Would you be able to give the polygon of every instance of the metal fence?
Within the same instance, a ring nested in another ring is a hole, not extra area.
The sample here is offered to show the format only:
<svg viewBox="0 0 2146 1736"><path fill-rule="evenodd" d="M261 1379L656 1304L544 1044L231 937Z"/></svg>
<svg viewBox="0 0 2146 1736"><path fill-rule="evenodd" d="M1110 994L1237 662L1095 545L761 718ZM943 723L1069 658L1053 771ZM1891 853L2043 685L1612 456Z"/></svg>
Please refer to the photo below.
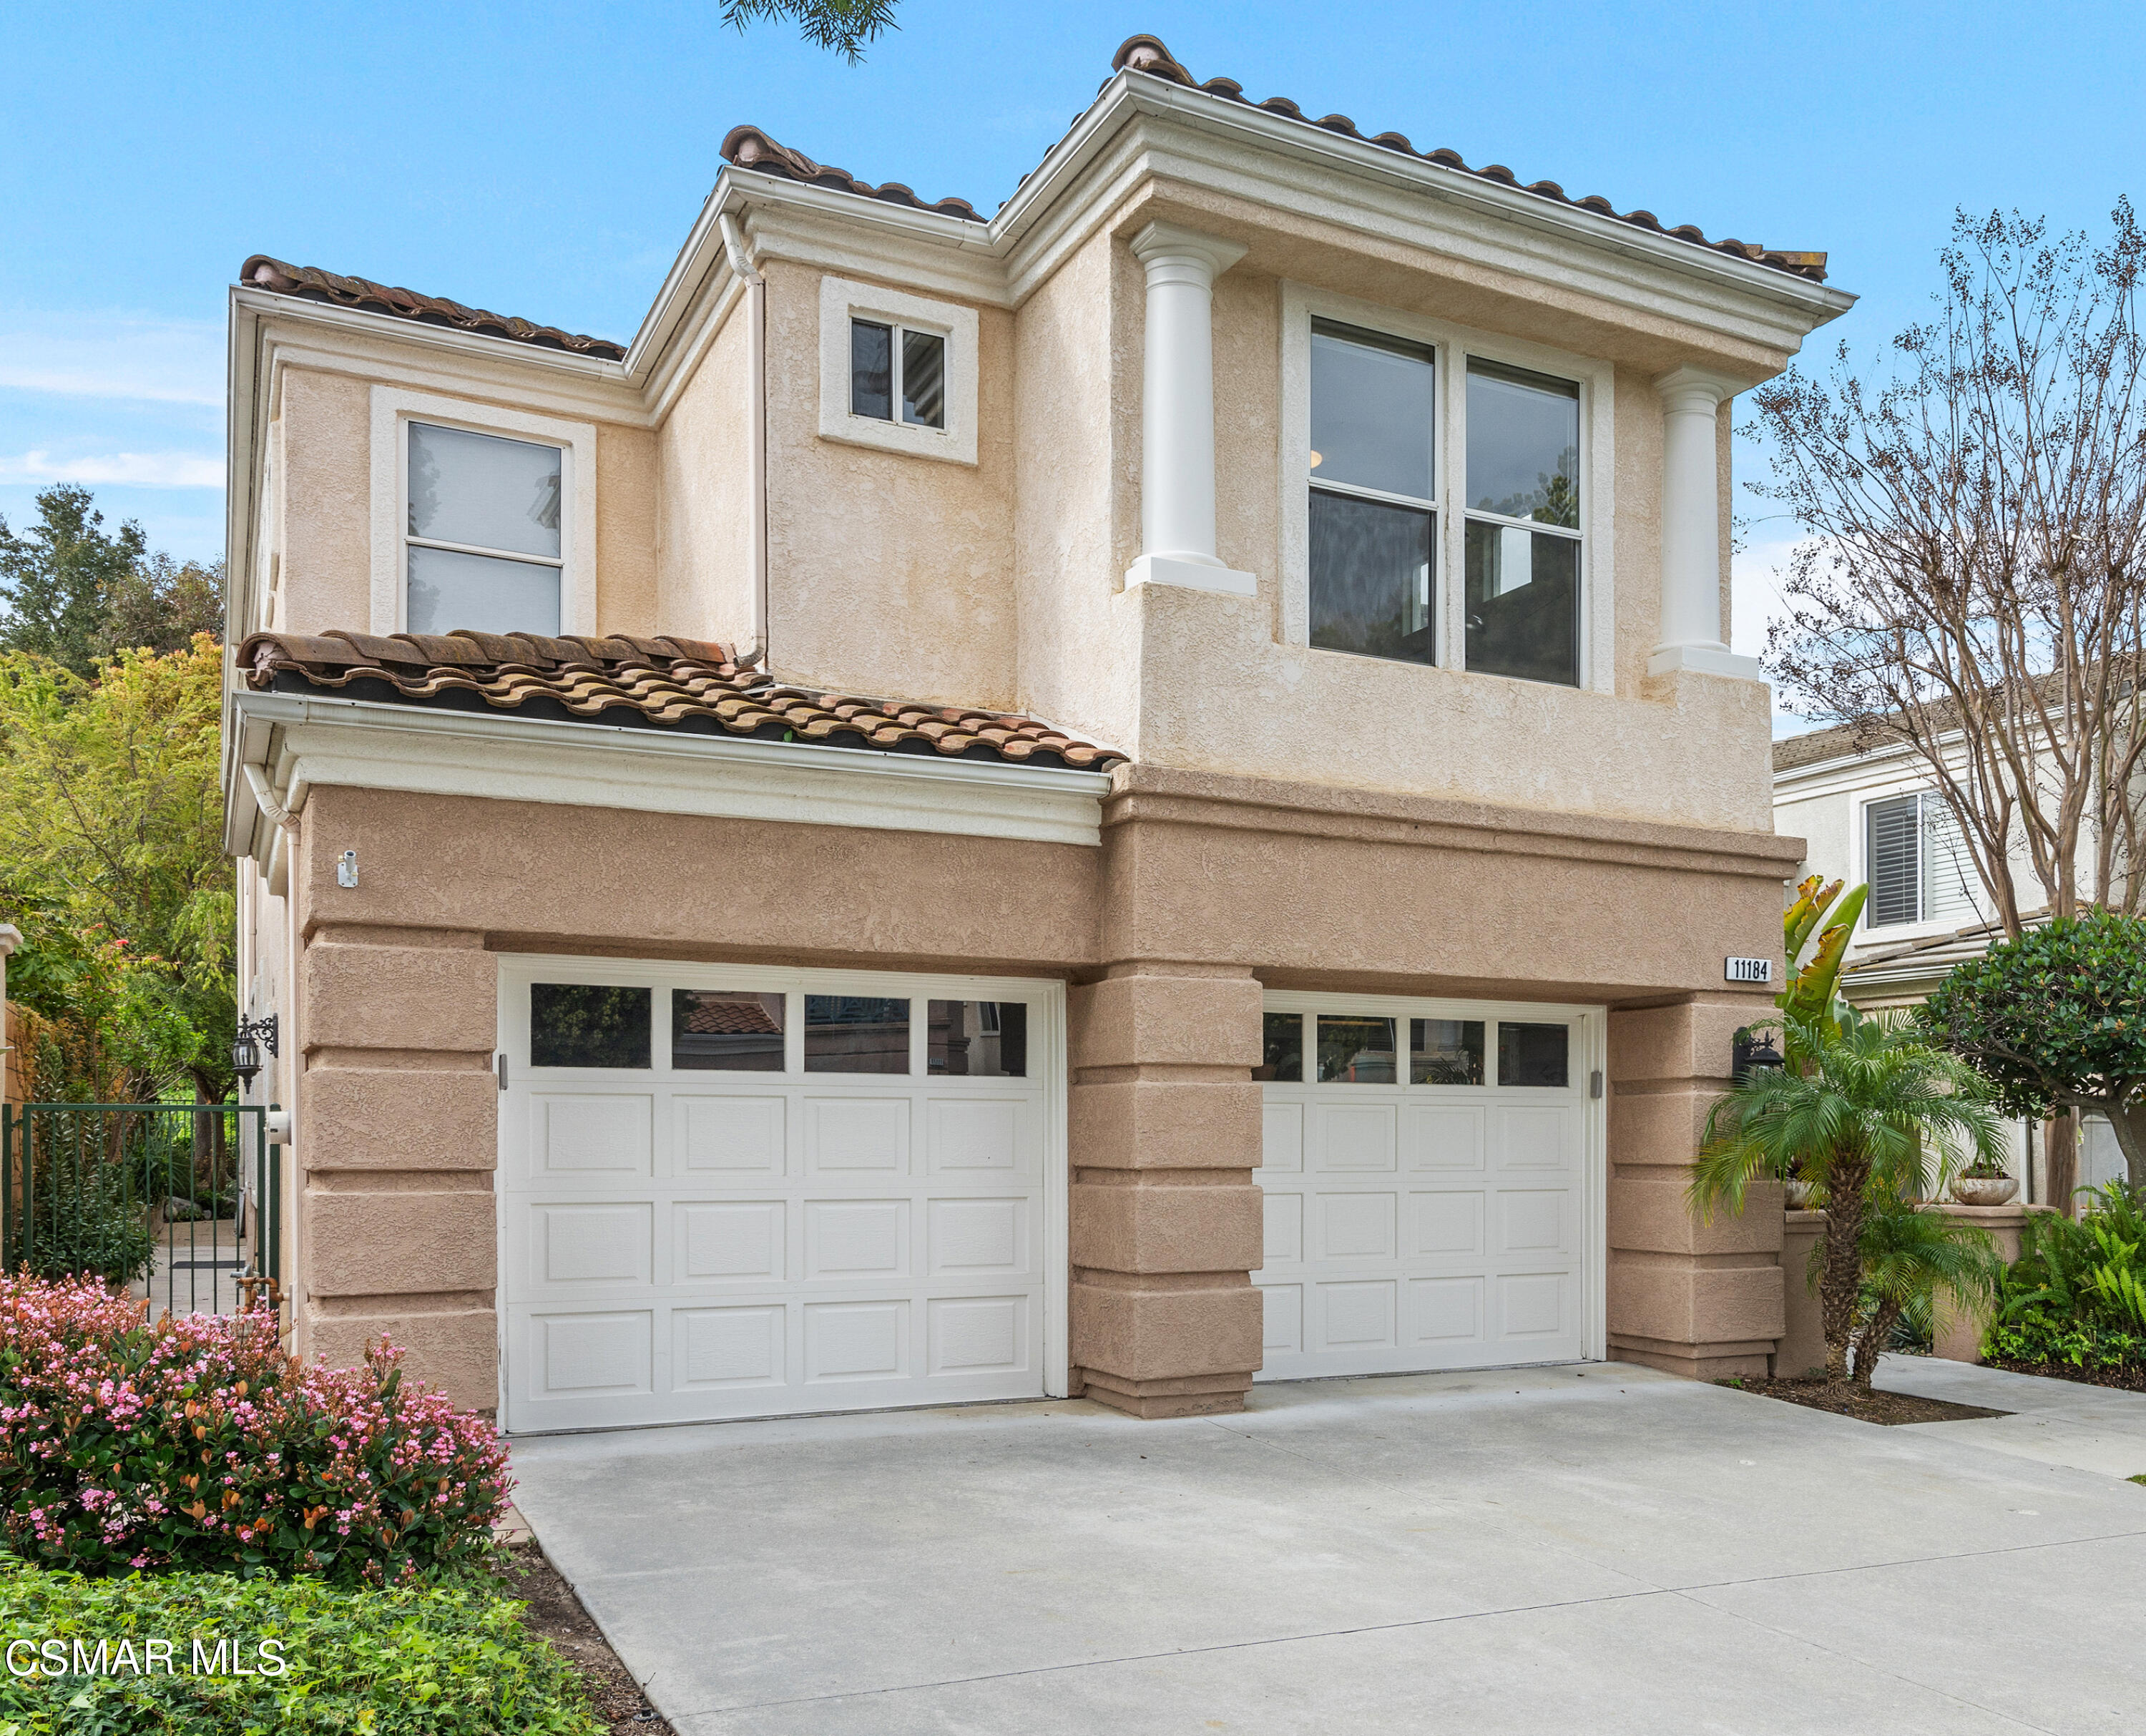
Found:
<svg viewBox="0 0 2146 1736"><path fill-rule="evenodd" d="M267 1138L267 1110L258 1105L177 1103L139 1104L33 1103L0 1106L0 1265L45 1278L87 1273L123 1285L160 1310L229 1314L250 1305L280 1304L280 1170Z"/></svg>

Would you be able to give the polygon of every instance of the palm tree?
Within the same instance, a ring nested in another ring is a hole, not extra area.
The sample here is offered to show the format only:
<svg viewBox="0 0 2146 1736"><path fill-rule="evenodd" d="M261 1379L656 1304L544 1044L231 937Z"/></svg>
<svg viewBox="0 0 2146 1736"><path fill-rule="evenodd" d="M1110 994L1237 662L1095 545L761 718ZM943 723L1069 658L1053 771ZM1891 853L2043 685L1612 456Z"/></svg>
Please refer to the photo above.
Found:
<svg viewBox="0 0 2146 1736"><path fill-rule="evenodd" d="M1870 1386L1877 1362L1904 1314L1927 1314L1938 1295L1944 1295L1965 1311L1993 1298L2003 1266L1989 1232L1957 1219L1916 1209L1913 1201L1879 1197L1874 1189L1859 1240L1864 1290L1873 1305L1855 1339L1852 1379L1857 1386Z"/></svg>
<svg viewBox="0 0 2146 1736"><path fill-rule="evenodd" d="M1960 1152L2001 1158L1999 1119L1978 1076L1959 1060L1836 1002L1834 1016L1815 1021L1789 1016L1789 1048L1799 1070L1754 1069L1711 1110L1689 1191L1689 1204L1707 1220L1719 1206L1740 1214L1747 1186L1754 1180L1796 1172L1813 1181L1828 1214L1819 1285L1829 1382L1846 1381L1864 1277L1863 1235L1874 1192L1880 1203L1924 1198L1939 1179L1953 1172ZM1939 1155L1937 1176L1928 1167L1933 1149Z"/></svg>

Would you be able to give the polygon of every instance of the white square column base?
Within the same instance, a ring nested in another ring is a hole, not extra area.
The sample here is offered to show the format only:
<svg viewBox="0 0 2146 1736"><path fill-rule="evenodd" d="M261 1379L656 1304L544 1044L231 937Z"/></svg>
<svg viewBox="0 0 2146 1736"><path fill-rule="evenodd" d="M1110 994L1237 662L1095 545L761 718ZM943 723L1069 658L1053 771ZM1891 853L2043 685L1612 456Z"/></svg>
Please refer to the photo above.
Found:
<svg viewBox="0 0 2146 1736"><path fill-rule="evenodd" d="M1138 557L1125 575L1126 589L1142 584L1169 585L1250 597L1256 595L1256 575L1226 568L1218 562L1210 563L1170 555L1143 555Z"/></svg>
<svg viewBox="0 0 2146 1736"><path fill-rule="evenodd" d="M1684 671L1733 679L1765 681L1760 660L1735 654L1719 646L1672 645L1658 647L1649 658L1648 672L1651 676Z"/></svg>

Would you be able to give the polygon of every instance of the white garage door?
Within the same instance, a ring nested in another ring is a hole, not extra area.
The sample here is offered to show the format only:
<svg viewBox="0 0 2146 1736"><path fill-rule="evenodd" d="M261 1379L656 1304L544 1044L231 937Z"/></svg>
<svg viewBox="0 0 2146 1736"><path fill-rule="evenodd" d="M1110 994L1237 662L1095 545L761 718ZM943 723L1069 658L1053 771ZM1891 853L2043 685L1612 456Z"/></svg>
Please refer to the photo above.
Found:
<svg viewBox="0 0 2146 1736"><path fill-rule="evenodd" d="M1253 1275L1265 1301L1265 1379L1520 1364L1601 1355L1599 1101L1592 1096L1600 1015L1575 1009L1276 994L1267 997L1264 1082L1265 1266Z"/></svg>
<svg viewBox="0 0 2146 1736"><path fill-rule="evenodd" d="M1062 1248L1062 988L1054 984L517 960L502 968L502 1247L507 1426L516 1430L574 1429L1039 1396L1064 1385L1046 1346L1063 1346Z"/></svg>

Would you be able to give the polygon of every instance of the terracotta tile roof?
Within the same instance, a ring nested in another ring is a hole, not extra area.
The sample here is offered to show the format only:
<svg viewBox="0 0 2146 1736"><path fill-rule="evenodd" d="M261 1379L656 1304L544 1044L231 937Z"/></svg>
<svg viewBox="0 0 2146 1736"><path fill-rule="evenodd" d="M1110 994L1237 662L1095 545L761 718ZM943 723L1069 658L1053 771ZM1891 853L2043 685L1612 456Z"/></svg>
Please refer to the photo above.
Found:
<svg viewBox="0 0 2146 1736"><path fill-rule="evenodd" d="M347 696L465 710L488 709L533 716L1046 766L1102 771L1129 756L1070 736L1027 716L846 696L781 682L721 644L671 637L557 638L472 632L382 636L337 631L317 636L257 632L239 646L237 661L251 688L281 691L342 690Z"/></svg>
<svg viewBox="0 0 2146 1736"><path fill-rule="evenodd" d="M980 222L985 221L969 201L954 197L927 203L905 184L890 182L876 187L840 168L822 165L777 142L759 127L741 124L727 133L720 148L721 157L738 167L799 182Z"/></svg>
<svg viewBox="0 0 2146 1736"><path fill-rule="evenodd" d="M1814 282L1824 282L1827 256L1823 252L1782 251L1734 239L1711 241L1695 226L1666 227L1649 211L1619 212L1602 195L1571 198L1557 182L1545 180L1523 185L1511 170L1498 163L1472 169L1455 151L1442 148L1420 152L1399 132L1366 136L1346 115L1307 116L1294 100L1277 96L1253 104L1237 82L1223 77L1197 82L1156 37L1141 34L1127 38L1112 58L1112 73L1126 71L1160 79L1510 187L1568 206L1595 212L1624 223L1739 257ZM738 127L725 138L721 154L738 167L868 197L976 219L978 214L968 201L949 198L928 206L904 185L891 182L876 187L781 145L756 127Z"/></svg>
<svg viewBox="0 0 2146 1736"><path fill-rule="evenodd" d="M456 302L307 267L297 267L265 255L250 257L241 268L240 282L250 287L370 312L386 313L418 322L439 325L612 361L623 359L626 348L621 344L467 307Z"/></svg>

